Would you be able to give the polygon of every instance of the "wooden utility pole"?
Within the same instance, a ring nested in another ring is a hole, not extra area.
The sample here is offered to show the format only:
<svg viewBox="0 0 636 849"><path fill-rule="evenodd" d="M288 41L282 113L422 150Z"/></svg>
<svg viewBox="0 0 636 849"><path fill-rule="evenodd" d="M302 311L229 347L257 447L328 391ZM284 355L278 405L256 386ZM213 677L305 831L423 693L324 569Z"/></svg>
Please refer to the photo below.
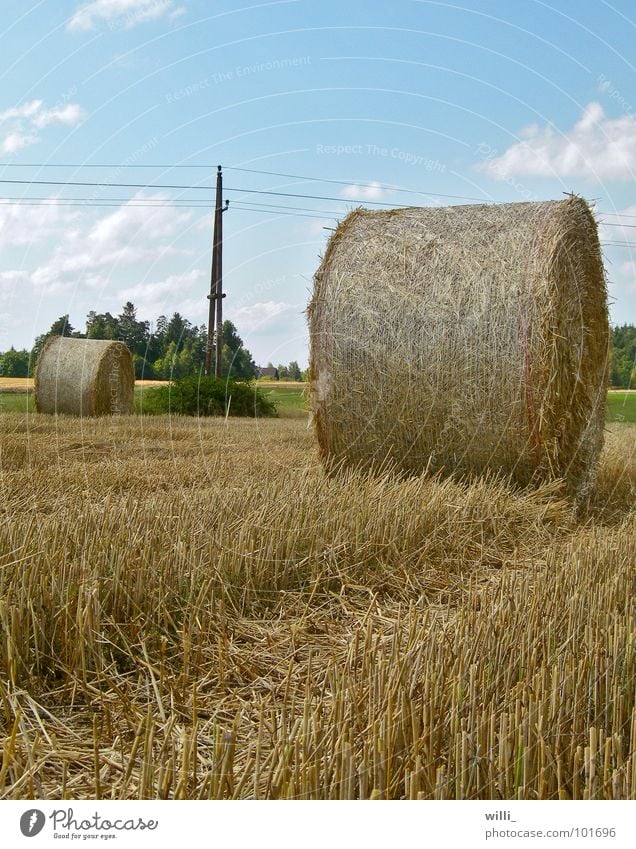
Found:
<svg viewBox="0 0 636 849"><path fill-rule="evenodd" d="M222 375L222 300L225 296L222 290L222 215L224 210L222 204L222 169L219 164L217 171L216 204L215 242L216 260L216 360L215 376L219 379Z"/></svg>
<svg viewBox="0 0 636 849"><path fill-rule="evenodd" d="M229 202L223 208L222 199L222 168L219 164L217 171L216 192L214 218L212 262L210 288L210 294L206 297L210 300L205 363L205 375L212 375L212 351L215 339L215 317L216 319L216 360L214 373L217 377L221 377L222 365L222 300L225 296L222 291L222 213L228 208Z"/></svg>
<svg viewBox="0 0 636 849"><path fill-rule="evenodd" d="M212 260L210 284L210 292L207 296L209 303L209 314L207 330L207 339L205 361L205 373L207 377L212 374L212 350L214 343L215 315L216 291L216 243L217 217L216 206L218 206L218 200L217 198L213 220L213 241Z"/></svg>

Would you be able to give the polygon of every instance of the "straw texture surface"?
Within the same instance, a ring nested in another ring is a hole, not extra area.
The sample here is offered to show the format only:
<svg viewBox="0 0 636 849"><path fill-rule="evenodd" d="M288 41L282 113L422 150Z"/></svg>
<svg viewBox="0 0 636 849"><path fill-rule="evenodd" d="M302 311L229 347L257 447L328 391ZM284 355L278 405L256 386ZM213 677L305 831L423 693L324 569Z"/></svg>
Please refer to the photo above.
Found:
<svg viewBox="0 0 636 849"><path fill-rule="evenodd" d="M48 340L39 357L35 377L35 398L37 412L53 414L60 413L81 416L124 415L133 413L134 374L132 355L125 344L117 341L80 339L64 337L53 337Z"/></svg>
<svg viewBox="0 0 636 849"><path fill-rule="evenodd" d="M608 368L609 331L606 287L596 223L585 200L572 196L563 201L382 211L355 210L337 227L315 277L313 297L308 311L311 343L311 393L314 424L323 460L370 467L388 460L407 472L479 473L495 469L522 486L562 477L568 492L582 498L591 489L602 444Z"/></svg>

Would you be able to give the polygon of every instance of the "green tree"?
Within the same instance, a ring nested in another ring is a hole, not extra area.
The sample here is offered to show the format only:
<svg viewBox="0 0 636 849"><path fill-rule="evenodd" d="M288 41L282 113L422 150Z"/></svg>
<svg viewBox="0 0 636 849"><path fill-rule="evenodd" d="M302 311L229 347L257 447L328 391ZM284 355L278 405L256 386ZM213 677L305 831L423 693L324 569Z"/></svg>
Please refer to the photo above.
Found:
<svg viewBox="0 0 636 849"><path fill-rule="evenodd" d="M189 332L191 328L190 322L182 317L179 312L175 312L166 326L165 339L167 345L174 342L178 348L185 344L189 337Z"/></svg>
<svg viewBox="0 0 636 849"><path fill-rule="evenodd" d="M127 302L123 307L122 312L118 317L118 339L124 342L133 353L144 357L149 338L149 325L146 321L137 321L136 308L132 302Z"/></svg>
<svg viewBox="0 0 636 849"><path fill-rule="evenodd" d="M133 362L136 379L151 380L156 378L154 364L135 352L133 355Z"/></svg>
<svg viewBox="0 0 636 849"><path fill-rule="evenodd" d="M0 356L0 375L7 377L25 377L29 376L30 356L29 351L25 350L16 351L13 346L9 350Z"/></svg>
<svg viewBox="0 0 636 849"><path fill-rule="evenodd" d="M165 355L154 363L155 376L164 379L177 379L192 374L198 373L198 369L193 365L192 356L192 348L189 346L179 350L174 341L169 343Z"/></svg>
<svg viewBox="0 0 636 849"><path fill-rule="evenodd" d="M257 369L250 353L245 347L235 325L230 321L223 321L222 338L223 347L222 352L222 361L223 375L238 379L253 379L257 373Z"/></svg>
<svg viewBox="0 0 636 849"><path fill-rule="evenodd" d="M164 315L160 315L155 324L153 331L148 333L148 341L144 356L149 363L154 363L165 354L167 344L165 340L168 323L168 318Z"/></svg>
<svg viewBox="0 0 636 849"><path fill-rule="evenodd" d="M170 342L167 347L164 355L156 360L154 364L154 368L156 376L162 379L170 379L173 375L173 371L175 366L176 352L176 345L174 342Z"/></svg>
<svg viewBox="0 0 636 849"><path fill-rule="evenodd" d="M83 334L73 328L70 322L68 313L55 320L48 331L36 338L31 354L32 365L36 362L38 357L48 338L52 336L61 336L82 338Z"/></svg>
<svg viewBox="0 0 636 849"><path fill-rule="evenodd" d="M288 368L289 379L295 381L301 380L301 371L299 366L296 361L290 361Z"/></svg>
<svg viewBox="0 0 636 849"><path fill-rule="evenodd" d="M50 329L46 335L49 336L62 336L71 337L75 332L75 330L70 322L68 313L65 315L60 317L53 322Z"/></svg>
<svg viewBox="0 0 636 849"><path fill-rule="evenodd" d="M278 364L277 368L279 376L279 379L289 379L290 377L288 367L282 364Z"/></svg>
<svg viewBox="0 0 636 849"><path fill-rule="evenodd" d="M199 327L193 327L192 349L192 367L193 373L199 373L205 364L205 358L207 343L207 326L203 324Z"/></svg>
<svg viewBox="0 0 636 849"><path fill-rule="evenodd" d="M629 386L632 379L632 373L636 365L636 328L633 324L613 327L612 338L612 349L610 369L610 381L614 387L625 388Z"/></svg>
<svg viewBox="0 0 636 849"><path fill-rule="evenodd" d="M109 312L103 314L99 314L94 311L90 311L87 316L86 327L86 337L92 339L115 340L119 338L119 320Z"/></svg>

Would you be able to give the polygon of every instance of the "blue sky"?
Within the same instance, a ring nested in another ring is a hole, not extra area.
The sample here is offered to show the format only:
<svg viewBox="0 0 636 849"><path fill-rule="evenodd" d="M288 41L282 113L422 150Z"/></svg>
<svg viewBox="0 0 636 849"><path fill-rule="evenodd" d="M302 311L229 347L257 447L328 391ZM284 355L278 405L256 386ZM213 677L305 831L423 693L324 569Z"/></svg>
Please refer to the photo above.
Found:
<svg viewBox="0 0 636 849"><path fill-rule="evenodd" d="M124 301L132 300L145 320L179 311L196 324L206 322L210 259L212 189L217 162L222 164L230 210L224 216L225 316L232 319L258 362L307 362L306 307L316 266L334 221L358 203L403 205L550 199L572 190L595 202L601 224L614 323L636 322L636 69L632 63L636 13L631 2L511 2L465 0L457 4L411 0L384 2L287 0L254 4L189 0L31 0L3 9L0 37L0 179L32 182L0 183L0 348L27 346L62 313L82 330L88 310L119 312ZM107 187L33 184L37 181L107 183ZM113 183L139 184L147 188L114 187Z"/></svg>

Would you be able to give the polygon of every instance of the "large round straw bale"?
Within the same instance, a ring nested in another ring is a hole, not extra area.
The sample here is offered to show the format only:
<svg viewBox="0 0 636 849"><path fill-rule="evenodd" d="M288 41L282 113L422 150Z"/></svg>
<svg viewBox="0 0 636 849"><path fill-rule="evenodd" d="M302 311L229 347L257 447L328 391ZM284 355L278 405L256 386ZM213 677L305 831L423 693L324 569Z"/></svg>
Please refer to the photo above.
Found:
<svg viewBox="0 0 636 849"><path fill-rule="evenodd" d="M133 412L134 371L131 353L123 342L80 339L56 336L49 339L39 355L35 376L35 399L38 412L51 414L60 413L81 416L94 416L128 414Z"/></svg>
<svg viewBox="0 0 636 849"><path fill-rule="evenodd" d="M570 493L582 497L592 485L602 443L608 369L609 331L605 280L595 218L583 199L572 196L562 201L379 211L355 210L337 227L317 273L309 313L311 348L311 393L315 427L322 456L327 461L375 467L387 459L408 472L435 471L470 473L497 470L522 485L563 478Z"/></svg>

